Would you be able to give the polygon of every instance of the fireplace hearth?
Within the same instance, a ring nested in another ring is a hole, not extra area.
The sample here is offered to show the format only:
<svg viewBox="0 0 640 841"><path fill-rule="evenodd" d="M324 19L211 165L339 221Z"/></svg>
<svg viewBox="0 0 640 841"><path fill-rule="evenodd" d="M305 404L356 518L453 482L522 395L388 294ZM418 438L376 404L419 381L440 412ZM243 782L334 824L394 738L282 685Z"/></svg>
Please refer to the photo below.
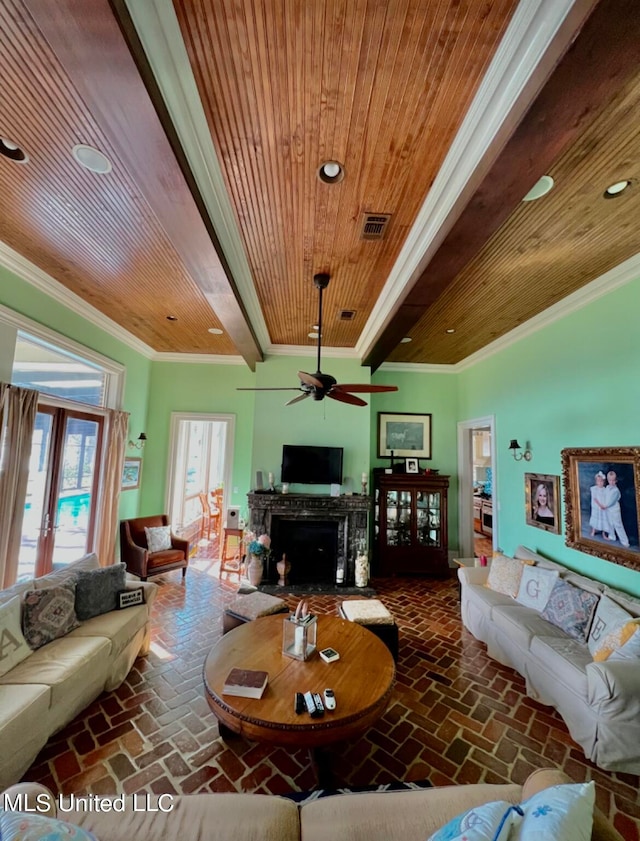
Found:
<svg viewBox="0 0 640 841"><path fill-rule="evenodd" d="M257 534L268 533L272 540L271 563L265 573L263 584L276 584L278 577L274 565L285 553L292 566L289 578L292 586L335 586L338 564L344 571L344 586L353 586L355 582L355 559L361 540L368 544L368 514L372 500L367 495L334 497L321 495L293 494L249 493L250 529Z"/></svg>

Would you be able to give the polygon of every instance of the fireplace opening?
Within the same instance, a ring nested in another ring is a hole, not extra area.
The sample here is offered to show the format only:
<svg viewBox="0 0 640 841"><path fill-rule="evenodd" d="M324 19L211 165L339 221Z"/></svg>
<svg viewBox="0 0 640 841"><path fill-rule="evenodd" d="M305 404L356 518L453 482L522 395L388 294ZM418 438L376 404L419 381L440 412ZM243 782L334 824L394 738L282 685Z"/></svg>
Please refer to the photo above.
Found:
<svg viewBox="0 0 640 841"><path fill-rule="evenodd" d="M275 516L272 520L272 548L276 560L280 560L284 552L291 565L291 570L288 577L291 584L325 583L335 584L336 566L338 554L339 526L338 521L322 520L323 521L289 519Z"/></svg>

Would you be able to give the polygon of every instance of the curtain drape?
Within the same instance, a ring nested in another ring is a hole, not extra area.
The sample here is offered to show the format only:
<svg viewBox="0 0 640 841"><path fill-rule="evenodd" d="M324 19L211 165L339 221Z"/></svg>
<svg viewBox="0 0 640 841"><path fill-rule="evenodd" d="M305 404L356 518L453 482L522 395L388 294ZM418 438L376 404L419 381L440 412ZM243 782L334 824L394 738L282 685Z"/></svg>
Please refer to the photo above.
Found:
<svg viewBox="0 0 640 841"><path fill-rule="evenodd" d="M106 421L104 457L102 465L101 501L93 549L96 553L102 566L109 566L115 562L115 554L118 523L118 511L125 452L129 413L115 410L107 410Z"/></svg>
<svg viewBox="0 0 640 841"><path fill-rule="evenodd" d="M0 584L3 589L16 582L29 470L32 440L38 402L38 392L0 382Z"/></svg>

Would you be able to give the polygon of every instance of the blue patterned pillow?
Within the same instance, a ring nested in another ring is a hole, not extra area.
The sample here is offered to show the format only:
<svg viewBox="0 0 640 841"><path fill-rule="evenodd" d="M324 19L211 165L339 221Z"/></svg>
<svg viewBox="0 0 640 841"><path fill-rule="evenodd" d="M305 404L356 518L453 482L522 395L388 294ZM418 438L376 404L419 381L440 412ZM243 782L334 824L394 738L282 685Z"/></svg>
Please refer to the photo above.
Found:
<svg viewBox="0 0 640 841"><path fill-rule="evenodd" d="M25 593L23 612L23 633L28 645L35 650L54 640L67 634L79 625L75 609L75 581L58 586L39 590L30 590Z"/></svg>
<svg viewBox="0 0 640 841"><path fill-rule="evenodd" d="M564 784L550 787L539 792L521 805L524 815L513 837L513 841L550 841L550 839L560 839L564 841L590 841L592 836L593 814L595 802L595 788L593 782L578 784Z"/></svg>
<svg viewBox="0 0 640 841"><path fill-rule="evenodd" d="M559 579L554 586L544 609L541 614L543 618L563 630L566 634L582 643L586 643L589 625L600 597L574 586L563 580Z"/></svg>
<svg viewBox="0 0 640 841"><path fill-rule="evenodd" d="M97 841L95 836L83 829L55 818L36 814L7 811L0 810L0 838L4 841Z"/></svg>
<svg viewBox="0 0 640 841"><path fill-rule="evenodd" d="M495 801L473 808L462 814L457 816L429 837L428 841L507 841L513 821L516 815L516 807L506 801Z"/></svg>

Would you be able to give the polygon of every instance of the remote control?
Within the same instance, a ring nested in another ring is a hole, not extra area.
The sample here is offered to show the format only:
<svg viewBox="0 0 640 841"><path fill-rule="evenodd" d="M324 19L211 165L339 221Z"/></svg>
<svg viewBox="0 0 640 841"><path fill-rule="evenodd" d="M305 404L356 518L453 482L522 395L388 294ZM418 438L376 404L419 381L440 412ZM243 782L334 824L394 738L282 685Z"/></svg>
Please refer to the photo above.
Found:
<svg viewBox="0 0 640 841"><path fill-rule="evenodd" d="M295 698L294 709L296 714L300 714L306 710L306 706L303 693L295 692Z"/></svg>
<svg viewBox="0 0 640 841"><path fill-rule="evenodd" d="M336 707L336 702L334 690L330 688L326 688L323 693L324 697L324 703L327 710L334 710Z"/></svg>
<svg viewBox="0 0 640 841"><path fill-rule="evenodd" d="M315 701L314 697L311 692L304 692L304 699L307 711L311 717L317 717L323 713L319 712L317 707Z"/></svg>
<svg viewBox="0 0 640 841"><path fill-rule="evenodd" d="M317 712L317 716L321 716L324 715L325 710L321 695L318 693L313 693L313 699L316 706Z"/></svg>

